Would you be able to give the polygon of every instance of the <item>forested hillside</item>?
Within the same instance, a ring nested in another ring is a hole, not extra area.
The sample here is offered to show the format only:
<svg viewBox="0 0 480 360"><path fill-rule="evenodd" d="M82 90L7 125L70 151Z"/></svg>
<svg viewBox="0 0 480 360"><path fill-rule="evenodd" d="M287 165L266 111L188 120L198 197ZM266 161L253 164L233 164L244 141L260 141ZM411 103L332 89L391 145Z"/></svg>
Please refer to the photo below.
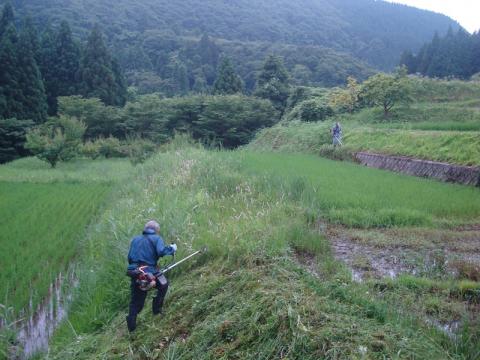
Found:
<svg viewBox="0 0 480 360"><path fill-rule="evenodd" d="M409 73L419 73L426 76L443 78L448 77L467 79L480 72L480 31L471 35L461 29L456 33L450 30L443 38L435 34L432 41L424 45L415 56L411 51L405 51L402 55L400 63L408 68Z"/></svg>
<svg viewBox="0 0 480 360"><path fill-rule="evenodd" d="M256 71L267 54L273 52L285 57L285 62L295 81L304 85L335 85L343 83L349 74L361 79L371 74L371 68L390 69L396 65L403 50L410 49L416 51L438 31L442 36L450 26L455 30L459 27L457 23L445 16L400 5L370 0L267 0L263 1L247 0L224 1L214 0L182 0L178 1L156 0L142 0L133 2L126 0L34 0L30 1L17 0L12 3L21 16L30 13L39 27L49 22L55 27L64 19L71 23L75 35L85 38L93 24L100 24L121 64L129 74L129 81L145 89L160 84L167 89L173 81L173 87L178 86L178 77L189 78L185 90L201 90L206 85L211 86L220 55L224 53L232 59L248 90L252 90ZM201 45L203 35L208 35L212 44L207 55Z"/></svg>

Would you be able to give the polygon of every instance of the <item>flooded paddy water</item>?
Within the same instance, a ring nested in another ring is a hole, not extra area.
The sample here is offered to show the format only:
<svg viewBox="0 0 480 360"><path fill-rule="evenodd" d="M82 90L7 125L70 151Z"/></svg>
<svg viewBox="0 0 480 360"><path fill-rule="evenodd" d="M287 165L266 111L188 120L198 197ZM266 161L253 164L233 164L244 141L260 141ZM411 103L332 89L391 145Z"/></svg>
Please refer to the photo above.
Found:
<svg viewBox="0 0 480 360"><path fill-rule="evenodd" d="M50 286L47 298L34 309L30 303L29 315L18 322L17 327L18 331L17 336L18 348L21 349L11 356L15 359L27 359L39 352L44 352L48 350L49 340L60 323L66 318L72 298L71 290L79 284L73 273L66 275L60 274Z"/></svg>

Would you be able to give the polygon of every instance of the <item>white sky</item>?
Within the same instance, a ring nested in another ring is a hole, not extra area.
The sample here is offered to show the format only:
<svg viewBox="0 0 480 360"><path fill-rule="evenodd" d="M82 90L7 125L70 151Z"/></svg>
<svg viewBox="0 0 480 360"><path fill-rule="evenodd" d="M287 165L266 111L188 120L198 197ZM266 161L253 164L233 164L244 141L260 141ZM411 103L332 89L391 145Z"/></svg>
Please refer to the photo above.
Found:
<svg viewBox="0 0 480 360"><path fill-rule="evenodd" d="M437 12L442 13L456 20L471 33L480 29L480 0L387 0L387 1L404 4L423 9L431 10Z"/></svg>

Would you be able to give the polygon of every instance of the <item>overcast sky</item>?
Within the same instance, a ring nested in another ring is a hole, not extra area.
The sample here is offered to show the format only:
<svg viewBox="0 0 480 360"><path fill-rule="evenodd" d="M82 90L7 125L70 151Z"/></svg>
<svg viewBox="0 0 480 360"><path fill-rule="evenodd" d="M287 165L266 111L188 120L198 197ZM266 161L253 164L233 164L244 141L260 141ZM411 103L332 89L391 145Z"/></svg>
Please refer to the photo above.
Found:
<svg viewBox="0 0 480 360"><path fill-rule="evenodd" d="M405 4L420 8L442 13L456 20L465 28L469 31L472 32L476 31L480 29L480 0L388 0L386 1Z"/></svg>

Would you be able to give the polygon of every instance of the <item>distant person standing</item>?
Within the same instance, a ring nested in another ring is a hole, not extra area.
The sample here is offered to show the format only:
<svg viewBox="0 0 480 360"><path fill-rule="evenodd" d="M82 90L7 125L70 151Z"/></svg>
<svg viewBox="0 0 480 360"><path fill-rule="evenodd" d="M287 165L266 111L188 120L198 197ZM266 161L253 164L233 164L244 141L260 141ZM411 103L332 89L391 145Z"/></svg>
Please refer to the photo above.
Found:
<svg viewBox="0 0 480 360"><path fill-rule="evenodd" d="M334 126L331 131L331 132L333 139L333 145L334 147L338 146L342 146L342 129L339 122L336 122Z"/></svg>

